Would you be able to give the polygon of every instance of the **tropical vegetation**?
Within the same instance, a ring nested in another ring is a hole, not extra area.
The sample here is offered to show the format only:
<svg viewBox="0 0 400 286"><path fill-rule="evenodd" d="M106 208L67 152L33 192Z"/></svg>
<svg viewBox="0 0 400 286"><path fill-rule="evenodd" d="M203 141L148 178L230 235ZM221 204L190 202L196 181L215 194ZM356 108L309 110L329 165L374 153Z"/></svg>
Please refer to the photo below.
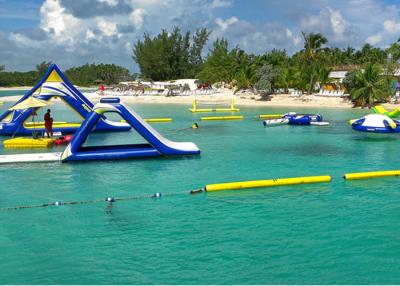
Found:
<svg viewBox="0 0 400 286"><path fill-rule="evenodd" d="M75 67L65 70L65 74L73 84L84 86L91 86L99 83L112 84L116 84L121 81L128 81L134 79L134 75L131 75L128 69L114 64L86 64L79 67ZM0 66L0 86L31 86L41 79L51 64L51 62L43 62L35 66L37 70L25 72L10 72L4 71L4 66Z"/></svg>
<svg viewBox="0 0 400 286"><path fill-rule="evenodd" d="M196 30L193 34L189 32L182 32L180 28L175 28L170 32L163 30L155 37L145 33L142 39L135 42L133 46L132 57L140 69L140 80L172 80L180 78L197 78L204 83L229 85L237 91L245 89L257 90L264 95L278 91L288 92L290 88L300 90L304 93L312 93L318 90L323 86L331 83L329 75L332 70L349 70L342 84L351 95L356 105L364 106L379 101L385 101L395 92L394 83L396 73L399 69L400 53L400 41L395 42L385 49L366 44L357 50L351 47L344 48L330 47L328 39L320 33L302 33L304 47L292 55L288 55L284 49L274 49L258 55L247 53L238 46L230 47L228 40L223 38L214 39L207 53L208 40L211 32L204 28ZM74 84L85 86L103 82L107 84L113 84L123 81L131 80L135 78L126 68L112 64L86 64L79 67L73 67L64 71ZM4 70L4 66L0 65L0 86L23 85L32 85L38 80L51 63L44 62L37 65L35 71L23 72L9 72Z"/></svg>
<svg viewBox="0 0 400 286"><path fill-rule="evenodd" d="M389 95L393 94L394 90L389 88L393 81L400 57L400 42L393 43L390 47L384 50L366 43L359 50L349 47L342 49L328 46L328 39L320 33L302 33L304 45L301 50L290 56L284 50L274 49L263 54L257 55L247 53L238 46L230 48L227 39L219 38L213 42L206 57L202 57L202 51L207 42L210 32L204 29L198 30L191 41L189 32L182 36L180 29L176 28L170 33L164 30L158 35L152 38L145 33L143 41L137 41L133 50L133 58L139 66L142 78L157 80L175 79L185 77L194 77L204 82L215 84L228 84L237 91L243 89L254 89L264 93L271 93L279 89L287 93L290 87L308 93L313 93L324 85L332 83L329 77L330 72L335 69L345 69L350 71L343 84L352 95L357 105L363 105L387 99ZM359 91L360 85L369 83L370 79L374 81L373 87ZM196 47L196 66L191 61L192 47ZM371 71L371 63L375 64ZM369 70L364 72L363 66Z"/></svg>

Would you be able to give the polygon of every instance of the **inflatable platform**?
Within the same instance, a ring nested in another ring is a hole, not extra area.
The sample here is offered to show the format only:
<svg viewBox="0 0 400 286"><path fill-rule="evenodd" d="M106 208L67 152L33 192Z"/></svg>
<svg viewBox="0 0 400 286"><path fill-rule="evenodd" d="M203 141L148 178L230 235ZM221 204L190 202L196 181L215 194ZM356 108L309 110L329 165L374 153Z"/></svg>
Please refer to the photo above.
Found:
<svg viewBox="0 0 400 286"><path fill-rule="evenodd" d="M358 119L350 120L350 124L354 130L363 132L384 133L396 133L400 132L400 121L391 118L385 115L377 114L370 114Z"/></svg>
<svg viewBox="0 0 400 286"><path fill-rule="evenodd" d="M264 120L263 122L264 126L272 126L289 124L290 125L327 125L330 123L326 122L322 122L322 116L318 114L298 114L293 112L289 112L291 113L284 114L281 118L277 119Z"/></svg>
<svg viewBox="0 0 400 286"><path fill-rule="evenodd" d="M93 108L93 104L78 90L73 86L55 64L49 67L47 72L39 82L19 100L13 106L17 105L30 97L33 97L45 101L49 101L53 98L59 98L81 117L82 121L86 118ZM29 108L22 110L8 110L0 116L0 135L31 135L33 130L39 133L43 133L45 129L43 122L32 124L30 121L33 111L37 111L39 108ZM104 115L95 127L95 131L126 131L130 129L130 125L122 122L115 122L108 120ZM60 132L64 134L72 134L80 127L81 122L70 123L68 122L53 122L53 132Z"/></svg>

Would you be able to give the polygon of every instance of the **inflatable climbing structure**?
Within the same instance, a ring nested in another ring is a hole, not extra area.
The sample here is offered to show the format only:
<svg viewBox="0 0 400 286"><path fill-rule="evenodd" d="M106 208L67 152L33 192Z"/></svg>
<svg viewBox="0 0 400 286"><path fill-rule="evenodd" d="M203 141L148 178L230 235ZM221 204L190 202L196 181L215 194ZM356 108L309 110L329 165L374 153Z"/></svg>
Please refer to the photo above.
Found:
<svg viewBox="0 0 400 286"><path fill-rule="evenodd" d="M92 110L94 105L78 90L74 87L56 65L54 64L49 67L47 72L39 82L19 100L13 106L24 101L30 97L32 97L46 101L49 101L53 98L59 98L68 106L73 110L84 120ZM8 110L0 116L0 135L30 135L34 129L37 132L44 132L44 127L43 123L32 124L29 120L31 118L33 111L37 111L38 108L30 108L22 110ZM122 122L115 122L108 120L103 116L95 128L95 131L124 131L130 129L130 125ZM60 132L64 134L72 134L80 127L81 123L57 122L53 122L53 132Z"/></svg>

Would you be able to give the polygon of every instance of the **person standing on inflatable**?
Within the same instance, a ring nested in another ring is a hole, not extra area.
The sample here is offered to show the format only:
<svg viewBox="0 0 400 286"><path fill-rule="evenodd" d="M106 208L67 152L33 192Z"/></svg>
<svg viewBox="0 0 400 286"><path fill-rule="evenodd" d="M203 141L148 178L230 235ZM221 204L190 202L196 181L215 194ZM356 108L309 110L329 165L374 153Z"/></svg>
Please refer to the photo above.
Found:
<svg viewBox="0 0 400 286"><path fill-rule="evenodd" d="M53 132L52 128L53 122L53 118L51 116L51 111L49 108L44 116L44 119L45 127L47 135L48 138L53 136Z"/></svg>
<svg viewBox="0 0 400 286"><path fill-rule="evenodd" d="M104 95L105 88L103 84L101 84L100 87L100 94L103 95Z"/></svg>

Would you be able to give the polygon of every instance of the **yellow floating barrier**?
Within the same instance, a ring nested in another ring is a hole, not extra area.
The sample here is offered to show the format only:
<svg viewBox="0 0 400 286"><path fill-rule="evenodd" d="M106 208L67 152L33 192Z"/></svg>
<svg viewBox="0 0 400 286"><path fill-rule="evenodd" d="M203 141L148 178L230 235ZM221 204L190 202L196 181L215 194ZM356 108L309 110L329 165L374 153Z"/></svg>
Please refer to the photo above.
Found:
<svg viewBox="0 0 400 286"><path fill-rule="evenodd" d="M259 114L259 119L278 119L283 117L283 114L261 114L260 116Z"/></svg>
<svg viewBox="0 0 400 286"><path fill-rule="evenodd" d="M147 118L149 119L145 119L143 120L150 123L157 122L171 122L174 120L171 118Z"/></svg>
<svg viewBox="0 0 400 286"><path fill-rule="evenodd" d="M387 171L381 171L365 172L353 173L349 173L344 175L343 178L347 180L358 180L363 179L376 178L392 176L400 176L400 170L391 170Z"/></svg>
<svg viewBox="0 0 400 286"><path fill-rule="evenodd" d="M71 123L65 122L59 121L61 122L53 122L53 126L52 124L53 129L55 128L68 127L79 128L81 125L81 123ZM25 122L24 125L25 128L30 129L44 129L45 127L45 126L43 122L35 122L37 123L29 122Z"/></svg>
<svg viewBox="0 0 400 286"><path fill-rule="evenodd" d="M152 123L161 122L159 123L164 122L171 122L174 120L171 118L148 118L143 120L146 122ZM126 120L123 119L120 121L126 123Z"/></svg>
<svg viewBox="0 0 400 286"><path fill-rule="evenodd" d="M20 137L16 138L10 139L3 141L3 144L4 148L47 148L52 146L54 142L54 139L50 138L40 138L36 139L32 138L25 138Z"/></svg>
<svg viewBox="0 0 400 286"><path fill-rule="evenodd" d="M318 183L327 182L331 182L331 176L310 176L308 177L303 177L287 178L266 180L248 181L236 182L228 183L214 184L206 185L205 190L208 192L220 191L225 190L237 190L250 188L267 187L280 186L302 184Z"/></svg>
<svg viewBox="0 0 400 286"><path fill-rule="evenodd" d="M199 118L203 121L221 120L237 120L244 119L244 117L243 115L237 116L221 116L205 117L204 117Z"/></svg>

